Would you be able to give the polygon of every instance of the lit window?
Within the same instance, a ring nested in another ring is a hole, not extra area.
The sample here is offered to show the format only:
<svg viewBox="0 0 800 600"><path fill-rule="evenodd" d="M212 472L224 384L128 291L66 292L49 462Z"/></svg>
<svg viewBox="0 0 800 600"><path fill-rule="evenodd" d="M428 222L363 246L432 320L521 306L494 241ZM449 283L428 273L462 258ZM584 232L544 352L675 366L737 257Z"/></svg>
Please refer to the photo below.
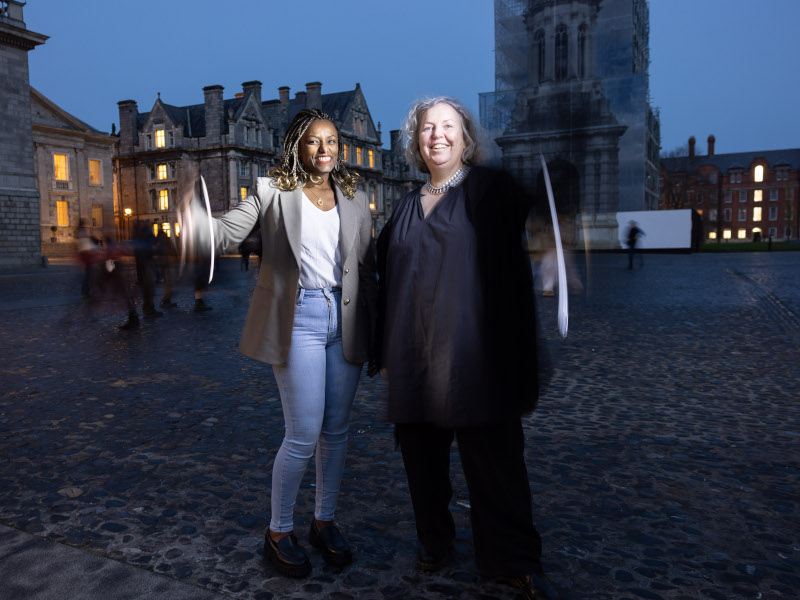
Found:
<svg viewBox="0 0 800 600"><path fill-rule="evenodd" d="M60 200L56 202L57 214L57 225L60 227L65 227L69 226L69 203L65 200Z"/></svg>
<svg viewBox="0 0 800 600"><path fill-rule="evenodd" d="M166 180L168 177L167 163L161 163L157 165L157 180Z"/></svg>
<svg viewBox="0 0 800 600"><path fill-rule="evenodd" d="M714 231L708 233L708 239L715 240L717 237L717 233Z"/></svg>
<svg viewBox="0 0 800 600"><path fill-rule="evenodd" d="M170 223L168 222L164 222L161 226L162 230L165 234L167 237L171 237L171 232Z"/></svg>
<svg viewBox="0 0 800 600"><path fill-rule="evenodd" d="M166 147L166 143L165 130L163 129L155 129L155 148L162 148Z"/></svg>
<svg viewBox="0 0 800 600"><path fill-rule="evenodd" d="M762 215L762 207L758 206L753 208L753 221L756 222L761 221Z"/></svg>
<svg viewBox="0 0 800 600"><path fill-rule="evenodd" d="M777 201L778 199L778 189L774 188L769 190L771 191L770 192L769 197L770 201Z"/></svg>
<svg viewBox="0 0 800 600"><path fill-rule="evenodd" d="M102 206L98 205L92 205L92 227L103 227L103 211Z"/></svg>
<svg viewBox="0 0 800 600"><path fill-rule="evenodd" d="M174 226L174 230L176 237L179 237L180 235L180 225L179 223L175 223Z"/></svg>
<svg viewBox="0 0 800 600"><path fill-rule="evenodd" d="M153 235L156 236L158 235L159 229L159 224L156 222L154 222L152 226L153 230Z"/></svg>
<svg viewBox="0 0 800 600"><path fill-rule="evenodd" d="M54 178L58 181L69 181L69 177L68 158L66 154L53 154Z"/></svg>
<svg viewBox="0 0 800 600"><path fill-rule="evenodd" d="M89 159L89 181L90 185L102 185L101 160Z"/></svg>
<svg viewBox="0 0 800 600"><path fill-rule="evenodd" d="M159 210L164 211L169 210L169 190L165 189L161 189L159 192Z"/></svg>
<svg viewBox="0 0 800 600"><path fill-rule="evenodd" d="M761 202L763 198L763 190L759 189L755 189L753 195L753 201L756 202Z"/></svg>
<svg viewBox="0 0 800 600"><path fill-rule="evenodd" d="M249 194L249 188L246 186L240 186L239 191L239 195L240 201L244 201L246 199Z"/></svg>
<svg viewBox="0 0 800 600"><path fill-rule="evenodd" d="M363 153L363 149L360 147L356 147L356 162L357 166L362 164Z"/></svg>
<svg viewBox="0 0 800 600"><path fill-rule="evenodd" d="M764 169L763 165L756 165L754 169L754 182L763 182L764 178Z"/></svg>
<svg viewBox="0 0 800 600"><path fill-rule="evenodd" d="M731 239L731 230L729 229L724 229L723 232L723 238L727 240L727 239Z"/></svg>
<svg viewBox="0 0 800 600"><path fill-rule="evenodd" d="M343 144L342 151L343 149L343 161L348 163L349 159L349 145L347 144Z"/></svg>
<svg viewBox="0 0 800 600"><path fill-rule="evenodd" d="M368 149L368 159L369 167L371 168L375 168L375 161L374 150L372 149Z"/></svg>
<svg viewBox="0 0 800 600"><path fill-rule="evenodd" d="M747 230L745 229L739 229L737 232L737 238L740 239L746 239L747 235Z"/></svg>

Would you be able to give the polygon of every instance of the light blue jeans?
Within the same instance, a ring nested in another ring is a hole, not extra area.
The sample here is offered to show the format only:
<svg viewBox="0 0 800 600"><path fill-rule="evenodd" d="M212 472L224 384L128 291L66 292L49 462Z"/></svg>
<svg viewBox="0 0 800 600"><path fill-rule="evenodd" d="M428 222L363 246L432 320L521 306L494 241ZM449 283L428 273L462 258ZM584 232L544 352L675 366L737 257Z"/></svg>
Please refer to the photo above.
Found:
<svg viewBox="0 0 800 600"><path fill-rule="evenodd" d="M316 450L316 487L315 518L319 520L333 520L346 458L349 419L362 365L349 363L344 359L341 337L341 293L339 289L307 289L299 288L289 353L286 364L272 366L279 390L285 421L285 436L273 464L270 531L287 532L294 530L293 515L298 490L309 460Z"/></svg>

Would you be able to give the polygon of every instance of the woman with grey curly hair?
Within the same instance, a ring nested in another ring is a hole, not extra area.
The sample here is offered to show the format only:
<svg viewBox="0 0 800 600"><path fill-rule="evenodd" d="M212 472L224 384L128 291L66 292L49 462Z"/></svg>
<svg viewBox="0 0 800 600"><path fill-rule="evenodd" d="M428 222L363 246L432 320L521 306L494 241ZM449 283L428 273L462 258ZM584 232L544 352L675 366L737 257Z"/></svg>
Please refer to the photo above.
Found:
<svg viewBox="0 0 800 600"><path fill-rule="evenodd" d="M358 176L349 172L340 159L340 135L331 117L318 110L301 110L290 124L285 137L282 161L266 177L258 178L255 192L222 217L212 220L214 236L218 246L236 248L259 222L262 242L262 264L251 301L240 346L243 354L271 365L279 388L285 423L285 436L273 463L270 524L265 536L265 555L282 575L305 578L311 571L310 561L294 534L293 520L296 497L309 459L316 453L316 504L308 541L320 550L326 562L341 568L353 559L348 543L333 521L345 462L349 419L362 364L370 358L371 324L374 320L377 291L369 209L353 200Z"/></svg>
<svg viewBox="0 0 800 600"><path fill-rule="evenodd" d="M558 593L541 570L541 540L533 522L520 416L534 409L538 394L538 384L533 286L529 258L523 244L525 221L532 202L506 173L476 165L480 152L477 127L466 108L455 99L440 97L415 103L403 128L409 160L429 175L426 182L399 201L378 240L380 365L388 380L388 417L396 426L396 437L403 456L417 527L419 568L425 572L440 569L451 556L455 529L449 506L452 494L449 476L450 447L456 439L469 491L476 562L482 575L503 580L523 590L528 598L558 598Z"/></svg>

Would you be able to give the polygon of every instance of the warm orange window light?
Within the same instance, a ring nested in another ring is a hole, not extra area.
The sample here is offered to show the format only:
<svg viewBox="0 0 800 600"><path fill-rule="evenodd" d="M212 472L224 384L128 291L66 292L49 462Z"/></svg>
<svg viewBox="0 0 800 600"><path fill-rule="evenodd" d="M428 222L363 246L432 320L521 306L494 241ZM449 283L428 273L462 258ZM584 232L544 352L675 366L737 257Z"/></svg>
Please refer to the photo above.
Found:
<svg viewBox="0 0 800 600"><path fill-rule="evenodd" d="M242 201L246 199L249 194L249 188L245 186L241 186L239 189L239 193L240 201Z"/></svg>
<svg viewBox="0 0 800 600"><path fill-rule="evenodd" d="M61 227L69 226L69 206L67 200L60 200L56 202L57 214L57 225Z"/></svg>
<svg viewBox="0 0 800 600"><path fill-rule="evenodd" d="M764 169L763 165L756 165L754 169L754 181L757 182L763 182L764 178Z"/></svg>
<svg viewBox="0 0 800 600"><path fill-rule="evenodd" d="M68 158L66 154L53 154L53 160L54 176L57 181L68 181L69 177Z"/></svg>
<svg viewBox="0 0 800 600"><path fill-rule="evenodd" d="M375 167L375 161L374 150L369 148L368 153L368 161L370 169Z"/></svg>
<svg viewBox="0 0 800 600"><path fill-rule="evenodd" d="M94 159L89 159L89 180L91 185L102 185L101 161Z"/></svg>
<svg viewBox="0 0 800 600"><path fill-rule="evenodd" d="M171 237L171 232L170 223L168 222L164 222L161 227L163 231L166 235L167 237Z"/></svg>
<svg viewBox="0 0 800 600"><path fill-rule="evenodd" d="M168 177L167 163L161 163L157 165L157 180L166 180Z"/></svg>
<svg viewBox="0 0 800 600"><path fill-rule="evenodd" d="M362 164L363 154L363 149L360 147L356 147L356 162L357 166Z"/></svg>
<svg viewBox="0 0 800 600"><path fill-rule="evenodd" d="M167 189L159 190L159 210L164 211L169 210L169 192Z"/></svg>
<svg viewBox="0 0 800 600"><path fill-rule="evenodd" d="M714 231L708 233L708 239L715 240L717 237L717 233Z"/></svg>
<svg viewBox="0 0 800 600"><path fill-rule="evenodd" d="M153 226L153 232L154 236L157 236L159 231L159 227L158 223L153 223L152 228Z"/></svg>
<svg viewBox="0 0 800 600"><path fill-rule="evenodd" d="M738 240L739 239L746 239L747 235L747 230L745 229L739 229L737 233Z"/></svg>
<svg viewBox="0 0 800 600"><path fill-rule="evenodd" d="M757 190L754 190L754 194L753 198L754 202L761 202L763 198L763 190L759 189L755 189Z"/></svg>
<svg viewBox="0 0 800 600"><path fill-rule="evenodd" d="M731 236L732 233L730 229L725 229L723 232L723 239L731 239L732 235Z"/></svg>
<svg viewBox="0 0 800 600"><path fill-rule="evenodd" d="M762 217L762 207L758 206L753 208L753 220L754 222L761 221Z"/></svg>
<svg viewBox="0 0 800 600"><path fill-rule="evenodd" d="M180 223L177 223L177 221L174 225L174 230L176 237L179 237L180 235L181 230L180 227Z"/></svg>
<svg viewBox="0 0 800 600"><path fill-rule="evenodd" d="M349 145L347 144L343 144L342 151L343 159L344 163L349 161Z"/></svg>
<svg viewBox="0 0 800 600"><path fill-rule="evenodd" d="M166 147L165 129L155 129L155 148L162 148Z"/></svg>

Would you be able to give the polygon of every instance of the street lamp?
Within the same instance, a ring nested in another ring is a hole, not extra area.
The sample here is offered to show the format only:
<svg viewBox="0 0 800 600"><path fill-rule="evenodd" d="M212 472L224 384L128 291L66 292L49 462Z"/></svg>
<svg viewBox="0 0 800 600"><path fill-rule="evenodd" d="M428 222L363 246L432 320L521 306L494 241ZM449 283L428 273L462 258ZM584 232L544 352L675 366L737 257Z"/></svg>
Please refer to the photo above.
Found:
<svg viewBox="0 0 800 600"><path fill-rule="evenodd" d="M125 231L126 239L130 239L130 218L132 215L132 208L126 207L123 212L125 219Z"/></svg>

